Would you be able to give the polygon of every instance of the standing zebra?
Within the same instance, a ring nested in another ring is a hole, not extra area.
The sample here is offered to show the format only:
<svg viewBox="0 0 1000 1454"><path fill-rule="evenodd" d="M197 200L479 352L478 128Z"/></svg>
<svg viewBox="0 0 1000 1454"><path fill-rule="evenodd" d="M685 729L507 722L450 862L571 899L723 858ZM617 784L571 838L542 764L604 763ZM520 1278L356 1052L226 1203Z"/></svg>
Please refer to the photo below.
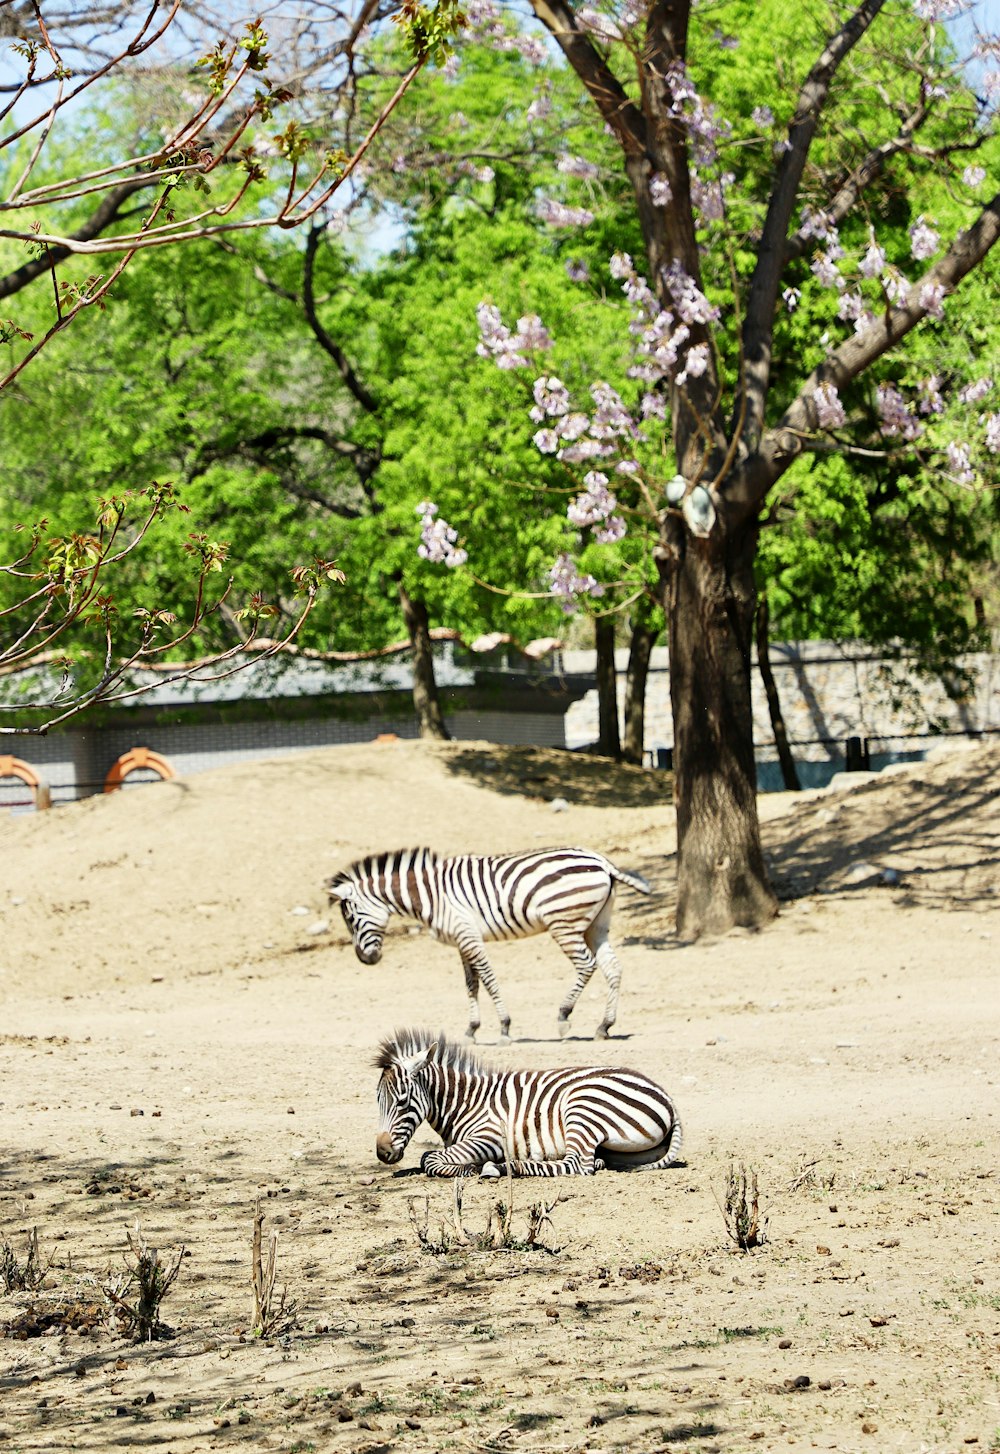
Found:
<svg viewBox="0 0 1000 1454"><path fill-rule="evenodd" d="M467 1038L474 1039L481 1022L478 1003L480 977L494 1003L501 1027L501 1044L509 1040L510 1020L483 942L522 938L548 931L576 968L576 977L558 1012L559 1034L567 1033L569 1017L596 967L600 965L608 984L607 1008L594 1038L606 1038L616 1018L621 971L608 937L617 880L646 895L652 891L642 876L616 867L600 854L577 848L552 848L492 857L464 856L440 857L425 847L366 856L326 882L331 900L338 898L359 959L368 966L380 961L386 923L393 912L416 919L429 927L436 938L459 948L469 997L470 1015Z"/></svg>
<svg viewBox="0 0 1000 1454"><path fill-rule="evenodd" d="M381 1045L374 1064L382 1071L377 1092L379 1115L376 1154L383 1163L397 1164L423 1119L441 1136L445 1147L424 1153L420 1168L430 1176L499 1176L504 1162L518 1176L593 1175L597 1170L663 1169L679 1159L682 1143L682 1128L671 1098L661 1087L640 1072L606 1067L513 1071L487 1068L472 1054L422 1030L399 1031Z"/></svg>

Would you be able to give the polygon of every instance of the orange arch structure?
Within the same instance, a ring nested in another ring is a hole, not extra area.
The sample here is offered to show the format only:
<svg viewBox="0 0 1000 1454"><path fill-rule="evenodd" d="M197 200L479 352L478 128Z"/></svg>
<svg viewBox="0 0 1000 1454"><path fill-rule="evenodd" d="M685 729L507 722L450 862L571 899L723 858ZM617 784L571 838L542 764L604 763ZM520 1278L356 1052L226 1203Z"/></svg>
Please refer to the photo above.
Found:
<svg viewBox="0 0 1000 1454"><path fill-rule="evenodd" d="M29 764L11 754L0 754L0 779L13 777L25 783L31 790L37 807L49 807L49 793L39 776Z"/></svg>
<svg viewBox="0 0 1000 1454"><path fill-rule="evenodd" d="M169 780L176 776L175 770L168 760L159 754L145 747L135 747L119 757L107 774L104 781L104 793L113 792L122 786L126 777L134 771L142 769L155 772L162 780Z"/></svg>

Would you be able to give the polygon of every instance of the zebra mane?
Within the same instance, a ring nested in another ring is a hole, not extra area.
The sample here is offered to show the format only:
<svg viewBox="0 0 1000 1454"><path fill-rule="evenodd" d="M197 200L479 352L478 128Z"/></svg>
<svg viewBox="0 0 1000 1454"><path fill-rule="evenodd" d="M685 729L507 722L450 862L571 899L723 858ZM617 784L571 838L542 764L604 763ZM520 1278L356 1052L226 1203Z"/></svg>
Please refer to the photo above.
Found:
<svg viewBox="0 0 1000 1454"><path fill-rule="evenodd" d="M375 1067L381 1070L389 1069L425 1050L433 1043L434 1048L430 1063L477 1075L484 1071L484 1066L477 1056L463 1045L448 1041L443 1033L434 1034L427 1029L399 1029L381 1042L374 1061Z"/></svg>
<svg viewBox="0 0 1000 1454"><path fill-rule="evenodd" d="M437 862L437 855L432 849L420 847L368 854L356 860L346 868L339 871L327 881L327 887L332 890L359 877L368 876L383 869L388 861L398 858L403 855L423 854L430 864Z"/></svg>

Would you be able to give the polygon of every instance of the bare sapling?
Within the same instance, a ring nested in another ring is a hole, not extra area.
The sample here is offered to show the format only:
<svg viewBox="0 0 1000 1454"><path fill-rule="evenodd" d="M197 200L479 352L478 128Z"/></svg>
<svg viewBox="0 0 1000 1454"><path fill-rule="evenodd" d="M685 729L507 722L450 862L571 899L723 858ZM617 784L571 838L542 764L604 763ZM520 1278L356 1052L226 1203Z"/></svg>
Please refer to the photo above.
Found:
<svg viewBox="0 0 1000 1454"><path fill-rule="evenodd" d="M182 1245L169 1267L162 1261L156 1248L149 1246L137 1220L134 1228L126 1233L130 1252L125 1254L126 1271L104 1285L104 1293L124 1331L136 1342L148 1342L167 1335L169 1331L160 1319L161 1304L178 1276L185 1250Z"/></svg>
<svg viewBox="0 0 1000 1454"><path fill-rule="evenodd" d="M43 1267L40 1256L37 1229L33 1227L28 1237L26 1255L22 1264L12 1243L6 1240L0 1243L0 1285L5 1293L24 1291L35 1291L41 1288L53 1261L51 1256Z"/></svg>
<svg viewBox="0 0 1000 1454"><path fill-rule="evenodd" d="M728 1172L724 1202L720 1204L728 1236L744 1253L762 1245L767 1241L767 1217L761 1215L759 1190L756 1171L741 1164L738 1170L732 1163Z"/></svg>
<svg viewBox="0 0 1000 1454"><path fill-rule="evenodd" d="M287 1285L283 1285L279 1296L274 1297L277 1272L277 1232L272 1230L269 1235L266 1256L263 1249L264 1235L264 1216L260 1198L256 1197L254 1205L252 1244L252 1278L254 1305L252 1332L254 1337L263 1339L279 1336L292 1330L296 1324L296 1305L287 1298Z"/></svg>

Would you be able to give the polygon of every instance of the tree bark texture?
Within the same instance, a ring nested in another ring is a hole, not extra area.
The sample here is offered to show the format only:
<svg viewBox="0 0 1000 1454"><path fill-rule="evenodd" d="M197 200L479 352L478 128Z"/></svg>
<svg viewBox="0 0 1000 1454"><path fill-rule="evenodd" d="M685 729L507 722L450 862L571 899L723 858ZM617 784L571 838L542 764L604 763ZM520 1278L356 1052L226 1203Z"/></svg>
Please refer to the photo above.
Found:
<svg viewBox="0 0 1000 1454"><path fill-rule="evenodd" d="M599 712L599 736L597 750L599 755L620 761L622 755L619 728L616 673L614 656L615 634L613 616L595 618L596 669Z"/></svg>
<svg viewBox="0 0 1000 1454"><path fill-rule="evenodd" d="M760 844L750 687L750 672L755 606L753 564L757 529L741 529L732 537L719 530L706 539L695 539L667 516L660 562L670 636L671 696L674 726L674 786L678 839L677 932L682 939L722 933L736 926L759 926L777 914L777 900L769 885Z"/></svg>
<svg viewBox="0 0 1000 1454"><path fill-rule="evenodd" d="M414 678L413 687L413 701L419 724L420 737L447 741L451 736L446 727L439 700L434 672L433 652L426 604L421 600L411 598L403 583L399 581L399 598L411 646Z"/></svg>
<svg viewBox="0 0 1000 1454"><path fill-rule="evenodd" d="M766 593L758 598L756 610L756 640L758 665L767 700L771 724L785 788L790 791L800 791L801 787L795 762L789 744L779 696L770 660L769 609Z"/></svg>
<svg viewBox="0 0 1000 1454"><path fill-rule="evenodd" d="M643 761L645 730L645 700L651 654L660 630L649 625L643 612L633 622L626 679L624 705L624 727L622 754L625 761L638 765Z"/></svg>

